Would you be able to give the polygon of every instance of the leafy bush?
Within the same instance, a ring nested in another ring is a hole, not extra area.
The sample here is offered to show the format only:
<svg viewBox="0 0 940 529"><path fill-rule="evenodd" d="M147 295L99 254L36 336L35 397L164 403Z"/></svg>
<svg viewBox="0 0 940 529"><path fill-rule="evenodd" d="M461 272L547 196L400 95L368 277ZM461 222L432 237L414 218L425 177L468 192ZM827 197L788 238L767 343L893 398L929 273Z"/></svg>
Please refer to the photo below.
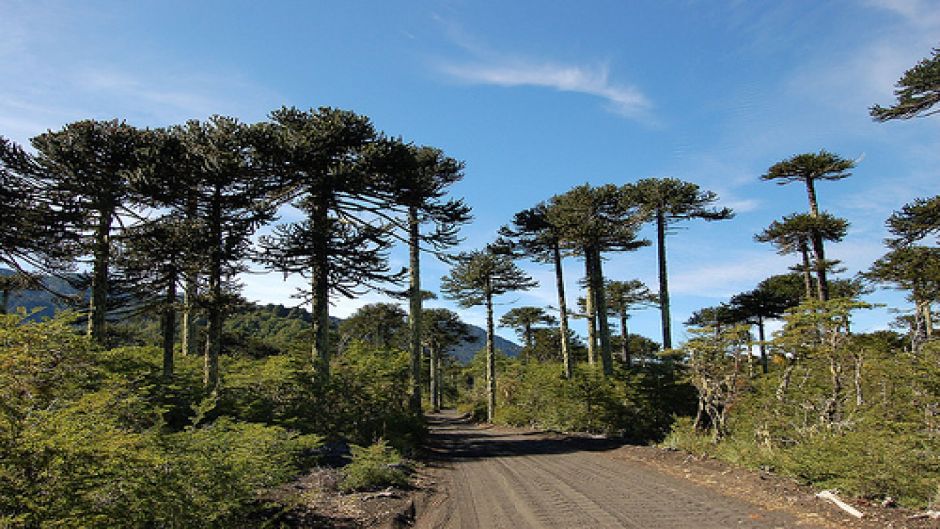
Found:
<svg viewBox="0 0 940 529"><path fill-rule="evenodd" d="M403 461L399 453L387 444L383 439L367 447L353 445L351 448L352 458L350 463L344 468L344 477L340 484L340 488L345 491L372 490L388 486L397 486L402 487L408 485L408 477L403 467Z"/></svg>

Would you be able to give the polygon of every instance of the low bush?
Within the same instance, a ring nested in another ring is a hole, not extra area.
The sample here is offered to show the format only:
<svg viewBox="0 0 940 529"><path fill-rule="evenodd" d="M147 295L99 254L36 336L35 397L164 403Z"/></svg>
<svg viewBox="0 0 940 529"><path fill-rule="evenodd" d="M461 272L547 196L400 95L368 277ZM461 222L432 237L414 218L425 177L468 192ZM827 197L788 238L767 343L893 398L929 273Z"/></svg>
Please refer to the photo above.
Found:
<svg viewBox="0 0 940 529"><path fill-rule="evenodd" d="M408 485L408 475L404 467L404 463L400 454L383 440L381 440L367 447L355 445L351 447L351 462L344 469L344 477L339 485L341 490L349 491L372 490L389 486L403 487Z"/></svg>

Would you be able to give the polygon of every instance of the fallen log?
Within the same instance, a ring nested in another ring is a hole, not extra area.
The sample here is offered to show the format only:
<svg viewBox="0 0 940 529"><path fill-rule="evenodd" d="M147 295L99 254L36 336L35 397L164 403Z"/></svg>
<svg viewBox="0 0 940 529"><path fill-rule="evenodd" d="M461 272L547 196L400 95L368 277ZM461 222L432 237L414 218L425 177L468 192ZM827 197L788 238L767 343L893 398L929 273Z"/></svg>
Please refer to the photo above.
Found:
<svg viewBox="0 0 940 529"><path fill-rule="evenodd" d="M861 518L865 515L855 508L841 500L833 491L826 490L816 494L816 497L829 501L833 503L849 514L857 518Z"/></svg>

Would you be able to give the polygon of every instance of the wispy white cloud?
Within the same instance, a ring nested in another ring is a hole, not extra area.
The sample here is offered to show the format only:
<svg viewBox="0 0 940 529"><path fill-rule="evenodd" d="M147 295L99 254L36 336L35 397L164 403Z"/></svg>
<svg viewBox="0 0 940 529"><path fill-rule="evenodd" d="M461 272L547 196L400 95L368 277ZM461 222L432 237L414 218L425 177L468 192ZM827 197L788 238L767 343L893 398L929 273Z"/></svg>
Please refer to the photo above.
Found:
<svg viewBox="0 0 940 529"><path fill-rule="evenodd" d="M731 260L698 266L682 266L670 279L670 293L725 299L736 293L753 287L760 281L774 274L785 273L788 265L786 259L769 252L750 252L732 257Z"/></svg>
<svg viewBox="0 0 940 529"><path fill-rule="evenodd" d="M928 0L867 0L866 3L870 6L890 11L904 18L909 23L916 26L925 27L933 27L940 26L940 12L937 8L936 2Z"/></svg>
<svg viewBox="0 0 940 529"><path fill-rule="evenodd" d="M594 66L568 65L546 62L519 60L507 61L462 63L445 63L440 66L441 71L454 78L470 83L509 87L531 86L549 88L559 91L585 94L601 98L606 101L611 111L629 118L646 118L652 106L648 98L636 87L626 84L615 83L610 78L609 65Z"/></svg>

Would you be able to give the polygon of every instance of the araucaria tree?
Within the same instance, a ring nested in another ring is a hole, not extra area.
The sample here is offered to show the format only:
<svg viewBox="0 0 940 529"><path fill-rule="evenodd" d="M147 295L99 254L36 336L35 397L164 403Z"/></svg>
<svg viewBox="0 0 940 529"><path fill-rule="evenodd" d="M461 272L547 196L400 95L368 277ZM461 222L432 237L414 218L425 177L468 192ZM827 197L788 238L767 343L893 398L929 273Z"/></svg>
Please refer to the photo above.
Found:
<svg viewBox="0 0 940 529"><path fill-rule="evenodd" d="M609 312L619 317L621 336L621 354L625 367L631 367L631 354L629 344L629 334L627 324L630 309L637 307L656 305L659 300L642 281L634 279L627 281L617 281L611 280L606 282L606 293Z"/></svg>
<svg viewBox="0 0 940 529"><path fill-rule="evenodd" d="M302 221L277 226L272 235L261 238L262 254L258 259L284 274L296 273L309 279L311 285L299 294L311 302L313 335L312 356L318 375L323 380L329 379L331 351L329 341L329 297L331 292L353 298L360 288L398 279L389 270L386 252L391 245L388 225L378 220L369 212L382 209L387 194L386 175L373 173L367 151L380 139L369 119L352 112L328 108L304 111L293 108L283 108L272 113L266 136L267 142L260 155L264 165L275 174L287 190L282 196L292 200L292 205L306 215Z"/></svg>
<svg viewBox="0 0 940 529"><path fill-rule="evenodd" d="M632 251L648 244L647 240L637 240L637 235L642 219L638 209L615 185L597 186L581 185L551 199L549 204L548 218L552 225L559 227L563 244L568 248L582 255L585 260L586 302L588 321L588 344L589 360L594 357L594 328L596 324L602 371L605 376L613 373L610 333L607 317L608 313L602 266L604 252L617 251Z"/></svg>
<svg viewBox="0 0 940 529"><path fill-rule="evenodd" d="M849 170L855 167L855 162L821 149L818 153L809 153L797 155L777 163L770 167L767 173L761 176L761 180L776 181L780 186L793 182L803 182L806 188L809 204L809 215L815 219L819 219L821 215L819 210L815 187L816 182L822 180L841 180L851 175ZM826 275L826 266L823 231L817 226L811 226L811 235L810 240L814 254L817 280L818 296L821 301L829 300L829 290Z"/></svg>
<svg viewBox="0 0 940 529"><path fill-rule="evenodd" d="M558 321L543 309L538 307L517 307L510 310L501 317L499 324L502 327L512 328L523 339L525 346L523 353L523 360L527 360L533 349L534 345L534 337L533 333L538 325L554 325Z"/></svg>
<svg viewBox="0 0 940 529"><path fill-rule="evenodd" d="M710 221L728 219L734 216L730 208L717 208L712 206L719 198L714 192L701 190L696 184L672 178L647 178L624 186L624 196L633 203L640 204L643 208L645 220L654 222L656 228L659 271L659 301L662 320L663 346L666 350L672 348L670 306L665 239L671 225L680 221L698 218Z"/></svg>
<svg viewBox="0 0 940 529"><path fill-rule="evenodd" d="M930 340L933 336L933 327L932 304L940 300L940 248L916 246L896 248L873 263L871 267L864 275L868 279L880 283L891 284L900 289L909 291L911 300L915 305L913 343L917 346L922 337Z"/></svg>
<svg viewBox="0 0 940 529"><path fill-rule="evenodd" d="M448 298L456 300L461 306L467 308L484 304L486 308L486 351L487 419L492 422L496 404L495 356L494 339L493 298L511 291L525 290L537 287L537 282L515 265L509 256L494 253L491 248L462 253L455 257L455 263L450 273L441 280L441 290Z"/></svg>
<svg viewBox="0 0 940 529"><path fill-rule="evenodd" d="M904 205L900 210L895 212L887 219L886 224L893 237L887 240L888 245L893 248L908 246L923 239L928 236L940 233L940 195L927 199L919 198L910 203Z"/></svg>
<svg viewBox="0 0 940 529"><path fill-rule="evenodd" d="M920 61L917 65L906 71L896 85L895 95L897 100L893 106L885 107L875 104L870 110L871 116L877 121L885 121L895 119L906 119L927 116L939 112L931 108L940 101L940 48L934 48L931 56Z"/></svg>
<svg viewBox="0 0 940 529"><path fill-rule="evenodd" d="M77 240L76 235L70 228L80 216L78 211L61 203L56 195L43 191L44 186L39 169L32 156L13 142L0 136L0 203L4 205L0 210L0 264L12 270L14 274L0 277L0 313L6 313L9 294L13 291L28 287L41 287L42 283L36 278L37 273L48 273L70 268Z"/></svg>
<svg viewBox="0 0 940 529"><path fill-rule="evenodd" d="M422 383L421 377L422 355L422 296L420 276L420 256L422 249L438 253L457 244L459 227L471 219L469 207L461 199L445 199L448 188L463 178L463 163L447 156L441 150L431 147L416 147L392 140L379 143L377 150L381 155L373 157L375 170L388 176L384 180L387 195L378 201L371 201L383 218L406 233L409 250L409 317L412 394L410 403L413 411L420 412ZM389 205L402 210L400 215L389 214ZM421 226L430 224L431 230L422 233Z"/></svg>
<svg viewBox="0 0 940 529"><path fill-rule="evenodd" d="M429 395L432 411L436 412L441 409L443 397L443 361L448 350L462 342L475 340L468 326L462 322L457 314L447 309L437 308L424 310L421 320L423 326L422 339L429 352Z"/></svg>
<svg viewBox="0 0 940 529"><path fill-rule="evenodd" d="M762 282L756 289L733 296L730 301L730 309L736 316L736 320L743 323L757 325L758 331L759 347L762 371L766 374L769 369L766 345L765 325L767 320L781 317L786 310L791 307L791 300L777 292L768 284Z"/></svg>
<svg viewBox="0 0 940 529"><path fill-rule="evenodd" d="M824 241L835 242L841 241L845 236L849 225L847 221L824 212L817 217L807 214L793 214L785 216L779 221L774 221L760 233L754 236L757 242L769 242L776 246L778 253L783 255L795 253L799 253L801 257L801 262L796 268L802 275L807 299L813 297L814 283L812 276L813 267L811 263L809 247L814 233L818 233ZM826 263L827 267L832 263Z"/></svg>
<svg viewBox="0 0 940 529"><path fill-rule="evenodd" d="M91 292L88 310L88 335L98 342L103 342L108 304L108 288L110 257L115 224L120 214L132 214L137 198L132 183L132 176L139 167L139 157L142 140L142 132L123 122L86 120L69 124L59 131L51 131L34 137L31 142L36 151L36 161L48 193L74 205L84 215L71 229L82 239L83 252L92 256Z"/></svg>
<svg viewBox="0 0 940 529"><path fill-rule="evenodd" d="M567 379L572 377L573 369L568 337L568 316L562 263L563 255L561 227L552 224L548 212L549 206L543 202L534 207L515 214L511 224L500 229L500 235L509 245L514 254L543 263L550 263L554 266L559 313L560 335L559 333L564 375Z"/></svg>
<svg viewBox="0 0 940 529"><path fill-rule="evenodd" d="M202 252L197 255L208 284L204 301L208 320L204 358L204 383L208 391L215 391L219 382L219 356L222 350L222 329L226 308L231 301L230 288L235 275L244 270L245 260L251 253L250 238L260 226L273 219L275 211L272 195L283 185L257 160L263 137L268 142L260 125L245 125L233 118L214 116L205 122L189 121L180 133L190 165L189 184L195 195L199 222L188 226L187 235Z"/></svg>

